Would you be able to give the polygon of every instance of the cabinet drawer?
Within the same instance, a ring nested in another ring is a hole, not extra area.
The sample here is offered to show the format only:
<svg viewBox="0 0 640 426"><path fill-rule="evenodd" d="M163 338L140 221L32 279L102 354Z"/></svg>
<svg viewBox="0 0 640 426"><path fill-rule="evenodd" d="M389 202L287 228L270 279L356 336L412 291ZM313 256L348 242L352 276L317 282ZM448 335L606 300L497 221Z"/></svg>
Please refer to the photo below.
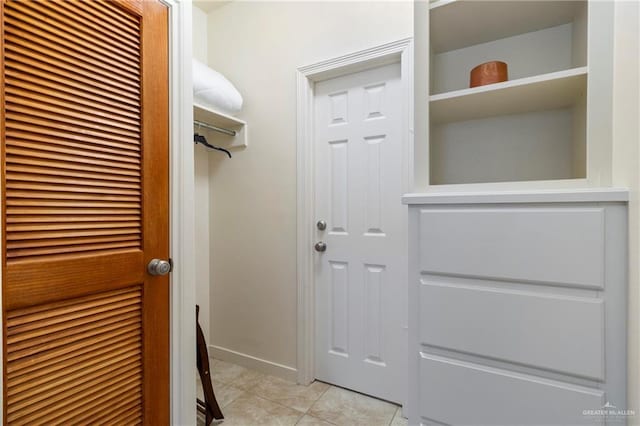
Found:
<svg viewBox="0 0 640 426"><path fill-rule="evenodd" d="M583 410L596 410L601 408L606 401L603 391L568 384L542 378L450 359L423 353L420 357L420 382L428 385L420 388L420 411L421 423L441 422L437 424L468 425L486 424L495 425L604 425L603 418L583 414Z"/></svg>
<svg viewBox="0 0 640 426"><path fill-rule="evenodd" d="M420 235L420 267L422 272L547 283L596 288L604 288L605 224L604 209L600 208L530 208L469 208L422 210L419 217Z"/></svg>
<svg viewBox="0 0 640 426"><path fill-rule="evenodd" d="M420 343L503 360L526 365L599 380L604 379L604 305L603 300L482 287L463 286L423 279L420 285Z"/></svg>

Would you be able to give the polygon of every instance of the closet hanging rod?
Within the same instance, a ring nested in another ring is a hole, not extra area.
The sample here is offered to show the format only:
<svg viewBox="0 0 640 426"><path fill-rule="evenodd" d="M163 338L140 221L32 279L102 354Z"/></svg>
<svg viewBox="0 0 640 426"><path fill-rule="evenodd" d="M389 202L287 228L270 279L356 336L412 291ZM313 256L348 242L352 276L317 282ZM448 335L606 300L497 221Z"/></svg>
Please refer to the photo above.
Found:
<svg viewBox="0 0 640 426"><path fill-rule="evenodd" d="M236 136L237 132L236 131L218 127L213 125L209 124L196 120L194 120L194 124L202 127L206 128L231 136Z"/></svg>

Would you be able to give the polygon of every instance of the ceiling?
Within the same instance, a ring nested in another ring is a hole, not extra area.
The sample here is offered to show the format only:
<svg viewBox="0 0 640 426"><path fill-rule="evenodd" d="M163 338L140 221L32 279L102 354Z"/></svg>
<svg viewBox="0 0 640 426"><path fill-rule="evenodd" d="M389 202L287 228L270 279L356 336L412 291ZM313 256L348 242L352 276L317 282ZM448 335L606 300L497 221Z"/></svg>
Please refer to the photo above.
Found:
<svg viewBox="0 0 640 426"><path fill-rule="evenodd" d="M193 3L194 6L197 7L207 13L208 13L230 2L232 0L194 0Z"/></svg>

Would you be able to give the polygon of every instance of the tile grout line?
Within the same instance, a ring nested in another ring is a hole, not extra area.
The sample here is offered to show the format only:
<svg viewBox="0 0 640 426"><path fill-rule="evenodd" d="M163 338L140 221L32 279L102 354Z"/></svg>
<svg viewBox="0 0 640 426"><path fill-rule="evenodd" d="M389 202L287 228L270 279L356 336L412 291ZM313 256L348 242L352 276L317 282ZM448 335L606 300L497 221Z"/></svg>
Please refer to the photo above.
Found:
<svg viewBox="0 0 640 426"><path fill-rule="evenodd" d="M396 415L397 415L399 408L400 407L398 407L391 418L391 419L388 424L388 426L391 426L394 420Z"/></svg>
<svg viewBox="0 0 640 426"><path fill-rule="evenodd" d="M227 387L234 387L234 389L242 390L242 393L234 398L225 405L225 407L231 404L239 398L243 394L248 392L243 389L233 386L233 383L238 379L240 375L239 375L233 379L229 382L225 382L218 379L217 381L221 384L220 388ZM213 386L213 363L211 363L210 369L211 373L210 378ZM252 371L241 366L238 366L245 369L249 371ZM210 360L215 360L215 358L209 357ZM224 408L221 405L220 409ZM234 365L238 364L228 363Z"/></svg>
<svg viewBox="0 0 640 426"><path fill-rule="evenodd" d="M301 414L301 417L303 417L305 413L303 413L300 411L293 408L280 403L269 399L251 392L252 391L246 391L243 393L248 393L255 397L272 403L296 412ZM295 423L297 424L299 420Z"/></svg>
<svg viewBox="0 0 640 426"><path fill-rule="evenodd" d="M257 397L271 402L286 408L293 410L302 414L300 418L296 423L296 426L300 420L306 415L307 415L312 406L333 386L328 384L327 388L315 399L306 411L302 412L292 407L283 404L277 401L274 401L266 397L257 394L251 391L256 386L254 386L247 390L240 388L234 387L240 390L244 393L247 393ZM227 386L233 386L234 382L239 379L240 375L237 376L237 377L227 384ZM278 377L265 374L260 372L256 372L265 377ZM250 369L240 366L241 367L248 371L255 371ZM325 419L320 419L328 423L333 424ZM238 398L233 399L235 400L230 401L228 405L229 405ZM296 386L303 386L296 383L295 383ZM222 381L218 380L219 382L223 383ZM237 364L229 363L235 365Z"/></svg>
<svg viewBox="0 0 640 426"><path fill-rule="evenodd" d="M312 415L308 414L311 409L329 390L332 386L331 384L326 383L328 386L327 387L320 395L311 405L307 410L304 415L308 415ZM312 416L313 417L317 418L325 422L330 424L335 425L334 423L329 421L326 419L320 417ZM325 383L326 382L319 382L321 383ZM315 378L314 381L316 381Z"/></svg>
<svg viewBox="0 0 640 426"><path fill-rule="evenodd" d="M311 405L307 410L305 414L307 414L316 403L326 394L331 387L333 385L327 384L328 385L326 389L321 393L319 397L315 399ZM322 383L324 383L323 381ZM322 420L324 420L323 418ZM330 421L329 423L331 423Z"/></svg>
<svg viewBox="0 0 640 426"><path fill-rule="evenodd" d="M226 386L231 386L243 392L227 404L225 406L231 405L235 401L244 394L248 394L253 396L270 402L285 408L301 413L301 412L278 402L269 399L259 395L251 391L251 389L247 390L232 385L238 380L240 375L226 384ZM240 367L244 368L248 371L254 371L241 366ZM225 383L219 380L217 380L221 383ZM302 413L301 419L305 413ZM296 426L299 420L299 418L296 422ZM260 373L266 376L266 374Z"/></svg>
<svg viewBox="0 0 640 426"><path fill-rule="evenodd" d="M243 371L231 381L225 382L217 380L220 385L220 389L227 387L232 387L241 391L242 393L227 403L225 407L230 405L244 394L247 394L261 399L302 414L300 416L294 425L298 425L303 418L308 415L332 425L336 424L321 417L314 416L309 413L315 404L334 386L328 383L319 381L317 382L327 384L327 388L315 398L309 407L304 412L292 407L286 405L280 402L272 400L269 398L258 394L253 391L256 387L256 385L250 386L248 390L234 386L244 372ZM261 379L272 377L278 379L279 377L259 372L230 362L229 364L238 366L247 371L257 373L261 376L255 383L259 383ZM397 406L387 426L391 426L391 425L402 406ZM362 394L363 396L389 403L388 401L384 401L369 395ZM296 386L306 387L293 382L291 382ZM315 379L312 383L316 381Z"/></svg>
<svg viewBox="0 0 640 426"><path fill-rule="evenodd" d="M294 408L281 403L277 401L272 400L264 396L256 394L250 390L243 390L243 393L247 393L259 398L263 399L278 405L297 412L302 414L294 426L298 424L303 417L308 414L311 407L333 386L328 384L328 386L317 398L313 400L313 402L307 410L303 412L298 410ZM335 424L325 419L319 417L315 417L321 420L330 424L335 425ZM265 376L270 377L278 377L268 375L261 373ZM296 383L295 386L303 386Z"/></svg>
<svg viewBox="0 0 640 426"><path fill-rule="evenodd" d="M306 411L302 412L292 407L287 406L279 402L270 399L252 392L252 389L256 386L252 386L249 390L247 390L240 388L234 386L234 388L241 390L243 394L250 394L251 395L278 405L285 408L295 411L301 414L300 418L296 421L295 426L306 413ZM239 379L240 375L237 377L228 384L228 386L232 386L235 381ZM263 377L276 377L259 372ZM243 395L241 394L228 404L229 405L239 397ZM240 366L240 367L244 368L248 371L255 371L244 367Z"/></svg>

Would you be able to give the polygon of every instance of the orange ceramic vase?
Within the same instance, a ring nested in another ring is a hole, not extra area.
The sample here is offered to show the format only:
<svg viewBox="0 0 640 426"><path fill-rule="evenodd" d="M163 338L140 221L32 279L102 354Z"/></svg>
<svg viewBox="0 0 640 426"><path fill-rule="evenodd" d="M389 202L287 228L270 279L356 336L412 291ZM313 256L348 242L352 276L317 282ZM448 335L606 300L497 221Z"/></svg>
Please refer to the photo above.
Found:
<svg viewBox="0 0 640 426"><path fill-rule="evenodd" d="M507 65L505 62L497 61L491 61L478 65L471 70L470 77L470 86L471 88L484 85L507 81L508 77Z"/></svg>

